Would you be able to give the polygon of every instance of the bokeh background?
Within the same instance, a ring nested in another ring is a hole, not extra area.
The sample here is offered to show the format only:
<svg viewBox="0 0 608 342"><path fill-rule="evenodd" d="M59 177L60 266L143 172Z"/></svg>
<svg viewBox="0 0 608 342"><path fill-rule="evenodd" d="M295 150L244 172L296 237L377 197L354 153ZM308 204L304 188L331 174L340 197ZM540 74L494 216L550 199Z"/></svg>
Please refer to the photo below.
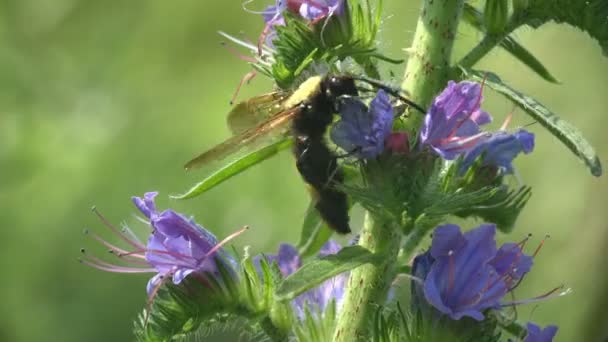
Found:
<svg viewBox="0 0 608 342"><path fill-rule="evenodd" d="M253 228L235 241L239 248L249 244L254 252L272 252L280 241L296 242L309 197L287 152L231 180L200 198L183 202L170 200L167 195L181 192L203 177L204 173L186 174L181 167L188 158L228 136L225 118L235 86L249 67L221 47L217 29L254 38L263 27L259 16L242 11L241 1L162 0L100 1L67 0L0 0L0 257L4 279L0 287L0 341L130 341L133 317L145 306L146 275L106 274L77 263L80 248L94 245L82 233L85 227L98 231L105 230L89 209L94 204L113 222L135 224L130 197L152 190L161 191L159 205L195 215L201 223L221 237L248 223ZM608 178L592 178L586 168L538 124L528 128L538 134L536 152L516 160L522 181L533 186L534 194L511 239L517 240L533 232L533 245L548 232L551 236L517 295L522 298L540 294L563 283L575 289L572 295L519 309L519 318L560 325L557 341L604 341L608 336L608 282L606 260L608 245ZM604 125L608 111L608 60L594 41L574 28L549 24L537 31L519 30L516 35L563 83L558 85L548 84L500 50L483 59L482 68L495 70L513 85L536 98L581 128L608 166L608 136ZM385 22L380 43L389 56L403 56L413 34L419 1L385 0ZM488 91L485 108L501 121L513 105ZM465 27L460 27L456 55L462 55L480 36ZM260 77L242 91L243 98L269 90L272 83ZM531 121L516 110L517 124L525 124ZM260 0L250 7L263 8L267 4ZM399 76L404 66L391 69Z"/></svg>

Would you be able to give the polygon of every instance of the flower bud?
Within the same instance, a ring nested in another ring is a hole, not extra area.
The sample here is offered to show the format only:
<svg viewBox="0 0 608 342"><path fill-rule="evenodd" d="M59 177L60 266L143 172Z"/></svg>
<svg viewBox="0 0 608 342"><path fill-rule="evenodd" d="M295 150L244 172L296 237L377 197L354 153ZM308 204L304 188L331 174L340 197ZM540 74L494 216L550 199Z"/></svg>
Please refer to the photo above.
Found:
<svg viewBox="0 0 608 342"><path fill-rule="evenodd" d="M484 12L484 20L487 31L490 34L494 34L502 32L507 24L508 16L509 9L507 0L486 0Z"/></svg>

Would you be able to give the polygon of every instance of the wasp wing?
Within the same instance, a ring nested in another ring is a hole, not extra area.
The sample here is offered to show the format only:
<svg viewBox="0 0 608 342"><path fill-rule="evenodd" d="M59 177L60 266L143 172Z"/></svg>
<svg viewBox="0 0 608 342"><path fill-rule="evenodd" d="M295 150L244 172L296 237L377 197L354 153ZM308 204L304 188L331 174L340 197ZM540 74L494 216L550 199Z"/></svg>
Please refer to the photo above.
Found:
<svg viewBox="0 0 608 342"><path fill-rule="evenodd" d="M298 106L290 109L283 111L260 123L256 126L245 130L220 144L194 158L185 165L186 170L197 168L212 161L224 159L233 154L248 146L257 145L260 141L269 140L273 137L286 135L289 132L290 124L294 116L298 114L301 110Z"/></svg>
<svg viewBox="0 0 608 342"><path fill-rule="evenodd" d="M287 99L288 95L286 92L280 91L275 91L250 98L237 104L228 114L227 121L229 127L234 135L237 135L252 127L254 127L276 114L283 109L283 102Z"/></svg>

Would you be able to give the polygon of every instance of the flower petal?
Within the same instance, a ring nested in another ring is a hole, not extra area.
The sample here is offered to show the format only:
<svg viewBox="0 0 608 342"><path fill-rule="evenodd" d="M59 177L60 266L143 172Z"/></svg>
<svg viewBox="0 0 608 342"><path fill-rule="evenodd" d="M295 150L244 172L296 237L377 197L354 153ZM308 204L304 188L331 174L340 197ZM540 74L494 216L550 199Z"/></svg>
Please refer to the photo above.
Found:
<svg viewBox="0 0 608 342"><path fill-rule="evenodd" d="M523 342L551 342L557 333L558 327L554 325L549 325L541 330L540 326L537 325L531 322L527 323L527 328L528 334Z"/></svg>

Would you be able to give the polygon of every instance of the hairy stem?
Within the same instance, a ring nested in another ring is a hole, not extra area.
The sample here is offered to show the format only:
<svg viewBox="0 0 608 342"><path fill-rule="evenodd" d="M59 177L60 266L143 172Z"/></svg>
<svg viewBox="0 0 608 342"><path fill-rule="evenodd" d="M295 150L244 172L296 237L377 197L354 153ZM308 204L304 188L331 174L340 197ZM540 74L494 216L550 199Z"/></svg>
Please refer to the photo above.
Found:
<svg viewBox="0 0 608 342"><path fill-rule="evenodd" d="M457 29L465 0L425 0L422 7L412 45L409 51L410 55L403 79L402 88L408 92L413 100L424 107L428 107L432 99L445 85L448 79L450 70L450 59ZM417 129L424 118L420 115L412 115L409 124L410 128Z"/></svg>
<svg viewBox="0 0 608 342"><path fill-rule="evenodd" d="M353 270L349 279L342 308L339 315L333 341L337 342L370 341L370 332L369 323L376 312L384 304L390 286L396 274L396 263L401 237L398 225L391 222L377 220L367 211L359 241L359 245L383 256L382 263L375 265L367 264Z"/></svg>

